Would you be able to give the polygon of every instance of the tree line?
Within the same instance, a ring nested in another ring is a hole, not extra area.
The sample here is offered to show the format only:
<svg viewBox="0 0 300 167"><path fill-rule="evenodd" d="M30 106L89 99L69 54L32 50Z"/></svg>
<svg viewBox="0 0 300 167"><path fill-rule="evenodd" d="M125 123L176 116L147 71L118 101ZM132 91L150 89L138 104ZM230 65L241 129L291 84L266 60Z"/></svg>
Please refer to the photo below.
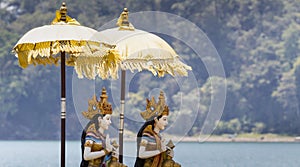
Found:
<svg viewBox="0 0 300 167"><path fill-rule="evenodd" d="M196 100L191 98L200 94L200 99L197 108L186 108L169 121L184 125L191 110L196 110L195 120L192 127L188 128L188 135L198 135L208 114L213 95L226 81L226 99L222 116L220 121L210 122L216 126L214 134L233 133L273 133L289 135L300 135L300 113L299 109L300 87L299 48L300 30L300 5L297 0L282 1L278 0L247 1L241 0L195 0L175 1L171 0L157 1L145 0L141 1L131 0L124 2L92 0L88 2L79 0L75 0L71 2L67 2L68 14L78 20L82 25L97 29L107 22L118 17L125 6L132 13L142 11L160 11L178 15L192 22L204 32L214 45L222 61L225 71L225 77L215 76L209 76L205 65L199 63L199 58L192 49L183 45L176 39L168 38L168 42L180 52L182 57L193 69L193 73L197 79L197 89L185 86L186 102ZM10 52L20 37L30 29L50 23L55 15L55 10L59 9L61 2L56 0L52 1L30 0L1 0L0 5L0 47L0 107L0 122L2 139L58 139L60 134L59 78L59 67L53 66L40 66L21 69L18 65L18 59ZM145 104L145 99L151 89L160 87L168 90L168 101L173 113L180 109L177 108L180 88L172 81L166 79L164 85L157 85L157 79L150 75L142 73L134 77L129 90L131 99L127 103L127 130L136 131L140 123L130 122L131 118L139 119L137 112L141 110ZM71 83L73 71L72 67L67 67L67 107L69 111L67 117L67 135L69 139L79 139L82 127L75 112L72 96L72 87ZM98 80L95 81L100 92L102 84L109 87L109 83ZM180 134L182 130L178 127L171 133ZM147 80L147 85L143 84ZM215 83L214 88L211 83Z"/></svg>

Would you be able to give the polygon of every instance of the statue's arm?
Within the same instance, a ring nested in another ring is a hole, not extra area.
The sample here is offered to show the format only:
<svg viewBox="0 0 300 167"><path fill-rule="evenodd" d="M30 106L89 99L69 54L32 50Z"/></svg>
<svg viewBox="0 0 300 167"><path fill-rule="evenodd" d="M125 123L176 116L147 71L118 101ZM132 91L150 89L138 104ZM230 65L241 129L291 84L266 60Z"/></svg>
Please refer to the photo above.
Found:
<svg viewBox="0 0 300 167"><path fill-rule="evenodd" d="M147 140L143 139L142 139L140 144L139 153L139 158L145 159L148 158L152 157L161 153L162 151L160 150L146 151Z"/></svg>
<svg viewBox="0 0 300 167"><path fill-rule="evenodd" d="M85 161L86 159L86 161L102 157L105 155L106 155L106 153L104 149L100 151L91 152L91 149L93 141L91 140L87 140L85 144L84 150L84 154L83 156Z"/></svg>

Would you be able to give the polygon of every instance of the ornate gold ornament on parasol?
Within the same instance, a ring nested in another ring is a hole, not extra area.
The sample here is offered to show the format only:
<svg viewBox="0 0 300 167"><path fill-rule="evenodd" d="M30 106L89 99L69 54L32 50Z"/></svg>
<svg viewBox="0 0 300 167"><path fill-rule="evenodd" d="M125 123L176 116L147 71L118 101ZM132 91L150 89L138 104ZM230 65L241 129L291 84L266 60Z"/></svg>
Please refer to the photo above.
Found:
<svg viewBox="0 0 300 167"><path fill-rule="evenodd" d="M56 11L56 18L53 20L51 25L46 25L32 29L25 34L17 43L12 50L18 58L20 67L25 68L31 64L35 65L40 64L44 65L51 64L58 64L59 60L61 65L61 166L65 166L65 129L66 107L65 66L65 65L74 66L79 77L85 76L89 78L90 75L103 73L103 71L96 70L96 67L101 66L101 61L111 54L113 46L101 41L102 39L93 40L92 37L97 31L93 29L79 25L81 24L67 15L67 8L65 3L63 2L59 11ZM105 70L110 70L108 65ZM113 56L119 56L116 52ZM94 52L97 52L97 55L93 55ZM65 56L67 52L69 56Z"/></svg>
<svg viewBox="0 0 300 167"><path fill-rule="evenodd" d="M129 22L128 17L128 11L125 7L117 22L118 27L104 30L100 32L101 36L109 37L110 43L115 45L115 49L120 56L120 63L117 68L121 68L121 106L120 117L119 140L120 145L119 150L119 161L122 162L123 160L123 140L124 118L125 94L125 80L126 70L130 70L132 73L135 69L139 71L146 70L150 71L154 76L163 77L166 73L173 76L177 75L182 76L188 76L188 70L192 70L192 68L180 61L179 57L171 46L165 41L161 38L154 34L141 30L135 29L133 25ZM109 74L114 78L118 78L118 71L112 71L114 72Z"/></svg>

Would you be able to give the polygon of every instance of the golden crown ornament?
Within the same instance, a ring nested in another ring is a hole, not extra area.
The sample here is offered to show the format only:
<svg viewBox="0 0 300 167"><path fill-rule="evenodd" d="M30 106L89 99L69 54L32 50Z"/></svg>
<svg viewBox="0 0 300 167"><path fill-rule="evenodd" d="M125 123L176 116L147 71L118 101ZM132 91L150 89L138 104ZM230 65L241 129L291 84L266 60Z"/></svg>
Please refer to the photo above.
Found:
<svg viewBox="0 0 300 167"><path fill-rule="evenodd" d="M165 99L164 94L161 90L160 94L159 99L157 103L156 102L154 97L151 98L151 100L147 99L146 100L147 104L146 106L146 110L140 113L144 120L145 119L147 121L154 119L154 117L157 117L163 115L168 115L169 113L169 109L167 105L165 103Z"/></svg>
<svg viewBox="0 0 300 167"><path fill-rule="evenodd" d="M103 115L108 114L112 114L112 105L107 101L108 97L106 93L106 90L103 86L102 91L102 95L100 97L100 101L98 101L96 95L92 96L94 97L88 101L88 111L83 111L82 113L84 117L91 120L94 116L96 114L101 114Z"/></svg>

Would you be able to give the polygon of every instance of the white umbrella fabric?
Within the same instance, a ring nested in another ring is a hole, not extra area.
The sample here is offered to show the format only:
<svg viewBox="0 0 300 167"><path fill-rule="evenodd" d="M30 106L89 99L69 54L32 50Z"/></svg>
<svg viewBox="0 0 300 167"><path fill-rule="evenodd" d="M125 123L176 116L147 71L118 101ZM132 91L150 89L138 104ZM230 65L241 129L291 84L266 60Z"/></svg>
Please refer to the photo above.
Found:
<svg viewBox="0 0 300 167"><path fill-rule="evenodd" d="M108 54L114 46L108 44L103 41L92 39L97 32L97 31L91 28L79 25L71 24L64 22L59 22L52 25L46 25L32 29L22 36L14 47L13 50L18 58L20 66L24 68L31 64L35 65L40 64L44 65L51 64L55 64L57 65L61 57L58 53L66 52L70 55L66 59L66 65L73 66L77 69L79 69L75 71L81 76L83 75L88 76L93 69L87 68L85 64L95 64L95 65L108 55ZM85 59L85 61L76 61L79 59ZM97 51L97 56L92 54Z"/></svg>

